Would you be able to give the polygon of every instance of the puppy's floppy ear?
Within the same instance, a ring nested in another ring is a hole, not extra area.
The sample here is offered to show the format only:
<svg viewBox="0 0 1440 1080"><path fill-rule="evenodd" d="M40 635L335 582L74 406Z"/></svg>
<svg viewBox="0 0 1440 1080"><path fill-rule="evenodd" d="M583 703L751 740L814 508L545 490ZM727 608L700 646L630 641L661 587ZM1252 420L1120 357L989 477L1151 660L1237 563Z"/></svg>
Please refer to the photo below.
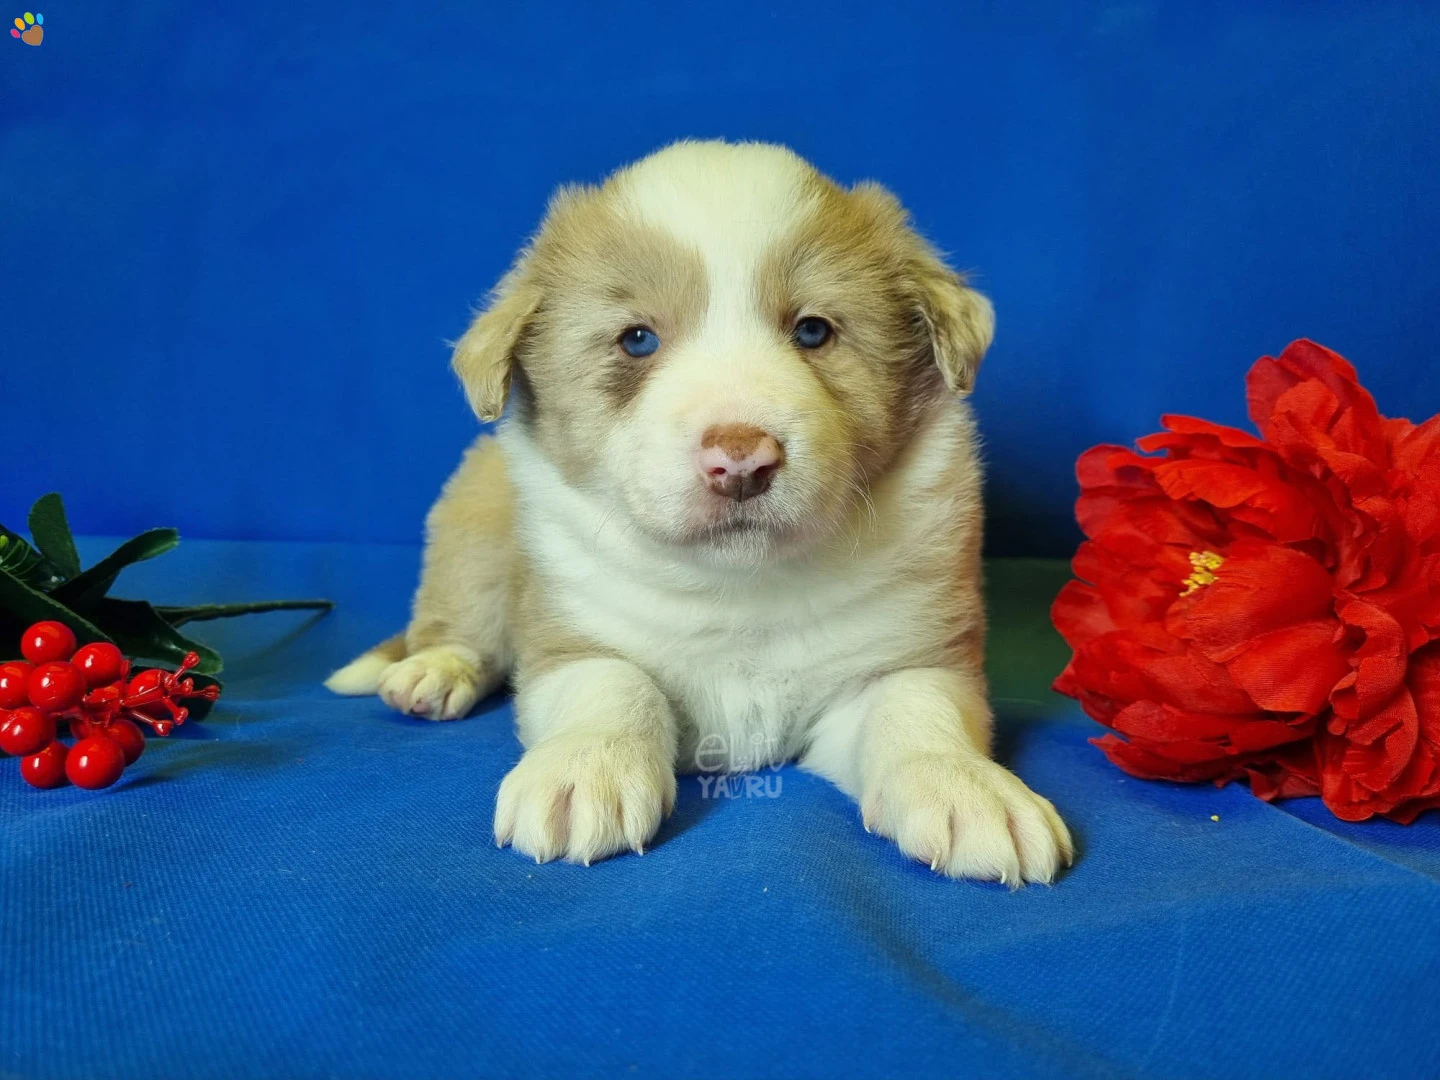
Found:
<svg viewBox="0 0 1440 1080"><path fill-rule="evenodd" d="M452 358L452 368L461 381L472 409L483 421L497 420L503 412L510 385L517 347L540 305L540 293L527 269L528 253L522 253L515 265L494 289L486 309L478 316L455 346Z"/></svg>
<svg viewBox="0 0 1440 1080"><path fill-rule="evenodd" d="M918 271L920 312L929 332L936 362L950 390L956 393L968 393L973 387L978 367L993 338L995 321L993 306L986 297L967 286L964 278L947 267L931 253L926 252Z"/></svg>
<svg viewBox="0 0 1440 1080"><path fill-rule="evenodd" d="M880 184L865 181L851 189L851 195L863 209L862 218L870 235L888 235L892 251L899 253L904 301L910 317L921 320L936 362L951 392L968 393L973 387L978 366L993 339L994 313L990 300L967 286L965 278L948 268L925 239L914 230L911 219L897 198Z"/></svg>

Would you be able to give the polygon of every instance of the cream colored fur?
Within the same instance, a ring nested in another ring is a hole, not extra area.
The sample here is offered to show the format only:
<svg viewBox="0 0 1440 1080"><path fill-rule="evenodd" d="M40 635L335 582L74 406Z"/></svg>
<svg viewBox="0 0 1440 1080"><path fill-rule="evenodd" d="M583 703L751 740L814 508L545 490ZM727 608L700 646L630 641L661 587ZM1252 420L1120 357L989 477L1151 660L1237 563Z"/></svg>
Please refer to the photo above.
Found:
<svg viewBox="0 0 1440 1080"><path fill-rule="evenodd" d="M408 632L338 671L327 684L339 693L378 693L395 709L434 719L458 718L512 673L523 758L500 787L495 838L536 858L587 862L647 845L675 801L675 773L719 766L739 772L794 758L859 800L865 824L940 873L1008 882L1048 881L1071 856L1070 836L1052 806L988 757L991 724L983 673L980 471L970 410L949 392L968 389L993 330L989 304L935 258L889 195L870 185L841 190L783 148L684 142L619 173L601 188L567 190L456 352L456 366L479 413L498 412L509 386L524 387L516 410L471 449L430 515L425 568ZM737 505L706 490L692 460L702 431L731 422L762 428L782 441L786 460L769 493ZM612 344L628 325L654 326L663 344L654 357L634 362ZM836 335L824 349L801 353L788 334L805 314L830 318Z"/></svg>

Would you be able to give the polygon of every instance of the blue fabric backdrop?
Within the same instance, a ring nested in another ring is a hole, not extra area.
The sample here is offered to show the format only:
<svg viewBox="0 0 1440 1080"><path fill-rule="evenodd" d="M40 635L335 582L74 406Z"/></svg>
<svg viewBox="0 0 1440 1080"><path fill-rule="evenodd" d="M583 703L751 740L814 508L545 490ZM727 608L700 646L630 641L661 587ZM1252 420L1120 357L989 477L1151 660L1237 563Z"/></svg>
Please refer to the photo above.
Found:
<svg viewBox="0 0 1440 1080"><path fill-rule="evenodd" d="M408 541L474 425L448 375L445 346L534 223L557 182L593 178L680 135L783 140L844 181L874 176L900 192L925 230L997 300L1001 331L977 393L992 466L993 550L1069 553L1072 460L1083 446L1151 431L1162 409L1241 421L1240 377L1253 357L1307 335L1350 355L1389 412L1439 411L1440 203L1433 194L1440 151L1440 6L1408 3L1156 3L882 4L845 0L771 4L329 3L26 2L44 5L46 38L38 49L0 38L0 425L9 448L0 466L0 520L14 521L36 493L61 486L81 530L126 532L164 521L193 536ZM171 420L174 402L205 410Z"/></svg>
<svg viewBox="0 0 1440 1080"><path fill-rule="evenodd" d="M944 880L861 829L857 807L827 783L786 767L750 797L706 798L697 778L682 778L676 810L648 851L586 867L534 863L490 838L495 788L519 755L509 702L494 697L474 719L441 725L394 715L376 699L336 699L317 684L326 671L403 620L419 557L414 547L196 542L125 573L119 592L181 603L241 597L331 595L340 606L318 623L280 614L191 627L227 656L226 692L213 715L151 745L112 790L30 790L12 761L0 760L0 1076L22 1080L438 1080L449 1077L799 1079L810 1077L1200 1080L1420 1080L1440 1075L1440 832L1431 813L1414 825L1337 823L1314 799L1267 806L1241 788L1186 787L1128 779L1084 741L1099 728L1043 688L1064 650L1044 617L1064 567L1024 560L989 567L994 618L990 655L1001 759L1053 800L1076 834L1079 860L1054 886L1021 889Z"/></svg>

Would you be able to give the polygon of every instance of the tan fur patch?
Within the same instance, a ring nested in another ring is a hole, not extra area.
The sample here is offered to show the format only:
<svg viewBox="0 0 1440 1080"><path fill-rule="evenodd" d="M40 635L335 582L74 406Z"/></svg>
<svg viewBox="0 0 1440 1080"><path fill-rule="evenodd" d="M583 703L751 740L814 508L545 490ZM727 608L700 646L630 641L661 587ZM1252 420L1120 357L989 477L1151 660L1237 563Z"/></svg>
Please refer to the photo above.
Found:
<svg viewBox="0 0 1440 1080"><path fill-rule="evenodd" d="M517 691L533 680L568 663L596 657L616 657L617 653L576 632L560 615L549 591L554 587L527 564L524 576L518 581L514 607L516 668L515 683Z"/></svg>
<svg viewBox="0 0 1440 1080"><path fill-rule="evenodd" d="M409 654L437 645L464 643L492 661L501 674L508 665L511 652L509 629L513 579L519 567L514 534L514 499L501 449L492 437L478 438L446 485L427 518L424 565L405 642Z"/></svg>
<svg viewBox="0 0 1440 1080"><path fill-rule="evenodd" d="M489 306L473 322L465 334L456 345L452 359L452 368L460 379L472 408L482 420L493 421L501 415L509 392L516 349L538 308L541 298L526 272L527 255L522 251L515 265L492 292Z"/></svg>
<svg viewBox="0 0 1440 1080"><path fill-rule="evenodd" d="M627 219L615 205L609 189L570 188L556 198L526 263L527 279L542 298L517 359L533 389L535 436L573 481L583 480L611 422L611 409L625 406L639 391L650 373L665 361L666 351L698 328L706 307L705 271L699 256L658 230ZM663 344L654 355L637 359L624 354L616 343L624 330L637 325L654 329Z"/></svg>
<svg viewBox="0 0 1440 1080"><path fill-rule="evenodd" d="M597 406L596 398L621 407L635 396L668 349L698 327L705 312L707 294L704 265L699 256L656 228L642 224L623 212L612 185L601 188L577 186L562 188L552 200L538 235L497 289L490 308L477 319L457 347L454 366L481 418L496 418L513 381L519 385L526 408L523 419L535 426L536 436L573 480L580 481L588 470L589 452L603 437L609 410ZM617 344L620 333L637 324L653 329L661 337L662 348L651 357L631 358Z"/></svg>
<svg viewBox="0 0 1440 1080"><path fill-rule="evenodd" d="M702 448L718 447L734 460L740 461L753 452L762 439L766 438L768 433L758 428L747 425L726 425L708 429L703 435L700 444Z"/></svg>
<svg viewBox="0 0 1440 1080"><path fill-rule="evenodd" d="M968 389L990 333L969 312L973 297L988 310L988 302L964 287L963 279L945 267L912 228L899 201L878 185L864 183L849 191L822 179L814 212L789 240L773 252L757 274L758 301L779 324L790 326L807 315L824 317L837 328L834 339L821 348L803 353L849 416L860 451L861 475L873 478L914 433L916 425L944 388Z"/></svg>

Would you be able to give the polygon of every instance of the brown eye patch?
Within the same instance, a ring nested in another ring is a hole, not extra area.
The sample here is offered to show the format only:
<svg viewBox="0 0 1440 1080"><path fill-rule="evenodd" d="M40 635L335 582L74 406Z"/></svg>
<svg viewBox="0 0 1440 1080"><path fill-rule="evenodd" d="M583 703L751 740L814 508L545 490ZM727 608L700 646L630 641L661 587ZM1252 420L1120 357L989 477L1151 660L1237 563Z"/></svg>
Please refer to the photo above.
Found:
<svg viewBox="0 0 1440 1080"><path fill-rule="evenodd" d="M607 188L570 188L557 195L527 257L527 271L545 301L521 356L525 387L515 386L517 398L523 393L535 435L572 478L586 475L594 462L578 448L597 444L617 411L630 405L672 346L701 324L708 302L708 285L702 257L662 230L636 219ZM649 356L629 357L619 345L622 333L634 326L648 327L664 345Z"/></svg>
<svg viewBox="0 0 1440 1080"><path fill-rule="evenodd" d="M613 358L607 362L601 375L600 388L608 400L620 409L627 405L640 393L654 369L654 364L622 355L617 359Z"/></svg>
<svg viewBox="0 0 1440 1080"><path fill-rule="evenodd" d="M933 362L930 333L916 299L915 255L925 244L910 228L900 205L883 190L863 185L849 192L825 180L817 183L813 210L791 235L775 245L760 268L756 283L758 303L788 334L798 353L848 416L868 472L874 475L908 439L926 410L944 393L943 377ZM819 314L832 328L802 325L810 316Z"/></svg>

